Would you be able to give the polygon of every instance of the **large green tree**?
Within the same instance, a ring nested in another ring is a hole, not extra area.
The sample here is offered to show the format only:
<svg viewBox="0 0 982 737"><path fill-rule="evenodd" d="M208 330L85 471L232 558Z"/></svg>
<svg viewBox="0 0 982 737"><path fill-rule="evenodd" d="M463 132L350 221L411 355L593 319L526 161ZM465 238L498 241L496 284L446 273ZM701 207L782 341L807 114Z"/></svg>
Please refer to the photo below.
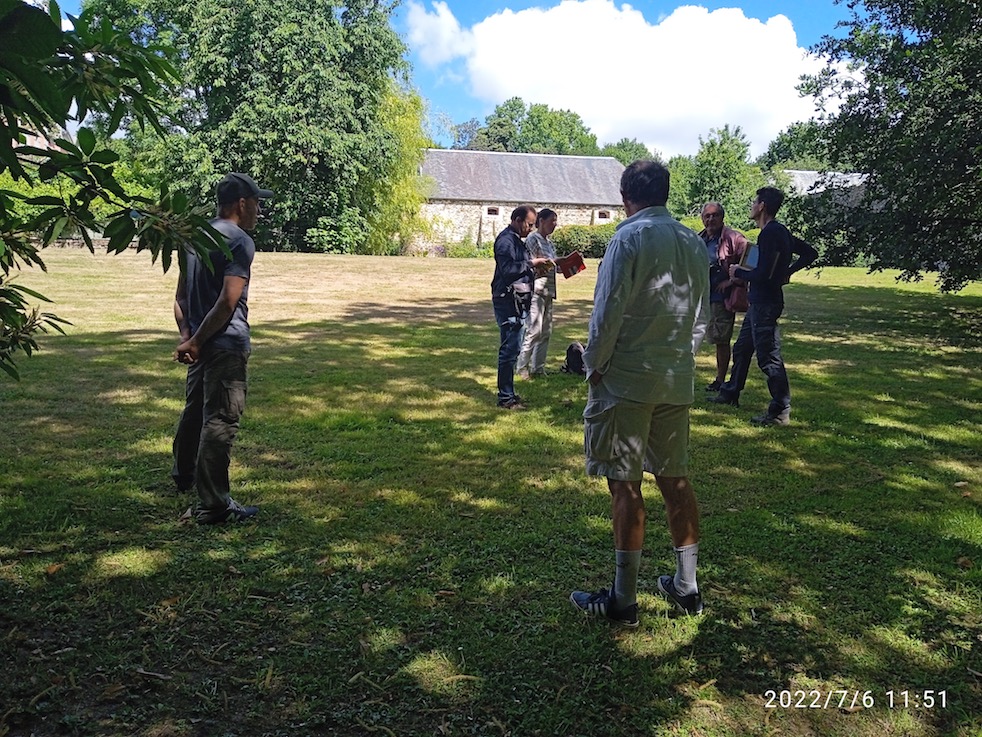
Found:
<svg viewBox="0 0 982 737"><path fill-rule="evenodd" d="M764 173L749 160L749 142L739 126L732 129L727 125L720 129L711 129L708 136L699 138L700 146L695 156L689 162L683 157L674 157L668 164L673 177L670 201L674 214L681 217L698 215L703 204L709 201L719 201L726 209L728 221L739 227L744 224L748 204L756 189L768 183Z"/></svg>
<svg viewBox="0 0 982 737"><path fill-rule="evenodd" d="M519 150L534 153L595 156L600 154L596 137L585 124L579 114L568 110L554 110L543 104L531 104L522 122L517 143Z"/></svg>
<svg viewBox="0 0 982 737"><path fill-rule="evenodd" d="M412 244L413 236L428 227L420 215L421 206L427 198L426 185L418 173L424 157L424 149L433 144L424 131L425 103L415 91L401 87L392 80L381 111L388 130L393 134L396 145L389 164L375 181L372 191L373 204L368 215L367 252L385 254L403 250Z"/></svg>
<svg viewBox="0 0 982 737"><path fill-rule="evenodd" d="M492 113L486 117L483 125L479 126L472 132L468 130L469 137L464 148L475 150L506 152L515 152L520 151L518 143L522 123L526 115L526 105L520 97L513 97L498 105Z"/></svg>
<svg viewBox="0 0 982 737"><path fill-rule="evenodd" d="M666 165L670 173L670 186L668 208L673 215L679 218L692 216L697 211L701 203L693 203L689 194L691 182L694 176L695 169L693 156L677 154L669 159Z"/></svg>
<svg viewBox="0 0 982 737"><path fill-rule="evenodd" d="M851 207L835 206L833 192L815 207L816 239L825 238L825 259L834 263L850 263L860 257L874 269L901 268L903 279L920 279L925 271L937 270L939 287L946 291L961 289L968 281L982 279L982 242L977 235L982 224L982 39L982 4L960 0L867 0L860 4L849 3L852 13L841 37L825 37L813 50L827 58L825 71L803 82L802 91L819 95L828 112L824 117L827 144L832 165L865 174L865 185Z"/></svg>
<svg viewBox="0 0 982 737"><path fill-rule="evenodd" d="M203 207L196 207L182 194L171 194L165 179L154 182L159 198L123 186L117 178L118 155L88 127L79 128L74 140L63 129L85 120L90 112L103 114L103 132L110 135L124 117L158 129L159 106L155 100L168 94L175 77L164 47L146 48L106 23L94 23L87 12L74 20L74 29L63 32L58 4L50 2L48 13L18 0L0 0L0 175L13 185L0 193L0 370L17 379L16 356L36 351L38 333L61 329L62 320L34 305L33 300L48 301L41 295L15 283L16 272L26 266L45 267L39 250L63 234L73 230L94 250L90 231L104 232L111 252L122 252L136 239L138 250L147 250L168 269L173 255L191 247L203 251L224 244L208 224ZM51 134L55 145L26 145L26 141Z"/></svg>
<svg viewBox="0 0 982 737"><path fill-rule="evenodd" d="M90 0L98 14L131 31L135 37L153 41L169 40L180 52L181 93L174 97L167 123L170 134L163 144L134 139L135 152L162 170L175 172L188 187L204 192L225 170L248 171L277 194L262 224L256 239L260 246L305 250L321 241L307 232L327 230L344 237L354 251L367 246L366 228L378 199L377 183L401 166L399 134L386 118L394 79L405 73L404 46L390 24L394 3L384 0L242 0Z"/></svg>
<svg viewBox="0 0 982 737"><path fill-rule="evenodd" d="M600 155L596 137L577 113L567 110L555 110L543 104L527 104L519 97L513 97L498 105L485 120L484 124L475 126L475 120L454 127L455 143L454 147L474 150L571 155Z"/></svg>

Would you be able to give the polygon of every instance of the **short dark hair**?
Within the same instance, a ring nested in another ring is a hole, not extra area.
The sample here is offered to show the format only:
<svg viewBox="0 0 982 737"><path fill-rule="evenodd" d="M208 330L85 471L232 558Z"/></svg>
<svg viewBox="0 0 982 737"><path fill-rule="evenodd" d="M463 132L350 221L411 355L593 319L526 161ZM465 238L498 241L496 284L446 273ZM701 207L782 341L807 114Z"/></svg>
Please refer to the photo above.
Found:
<svg viewBox="0 0 982 737"><path fill-rule="evenodd" d="M638 160L631 163L622 174L620 184L620 190L624 199L640 207L657 206L664 206L667 202L669 194L670 178L668 169L659 162L651 160Z"/></svg>
<svg viewBox="0 0 982 737"><path fill-rule="evenodd" d="M768 214L773 217L777 214L784 201L784 195L782 191L774 187L764 187L757 190L756 194L758 199L764 206Z"/></svg>
<svg viewBox="0 0 982 737"><path fill-rule="evenodd" d="M518 220L524 220L531 211L534 215L536 211L534 207L530 205L520 205L513 210L511 214L511 222L514 222Z"/></svg>
<svg viewBox="0 0 982 737"><path fill-rule="evenodd" d="M536 226L538 227L542 221L550 218L554 216L558 217L557 213L553 210L549 208L544 208L537 213L536 222Z"/></svg>

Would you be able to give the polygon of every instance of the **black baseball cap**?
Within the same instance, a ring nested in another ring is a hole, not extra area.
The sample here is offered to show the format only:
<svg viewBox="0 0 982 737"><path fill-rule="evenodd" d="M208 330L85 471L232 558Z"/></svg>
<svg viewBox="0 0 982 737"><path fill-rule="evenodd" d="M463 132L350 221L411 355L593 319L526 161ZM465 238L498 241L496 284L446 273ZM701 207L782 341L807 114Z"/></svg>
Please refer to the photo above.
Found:
<svg viewBox="0 0 982 737"><path fill-rule="evenodd" d="M261 189L252 177L243 173L232 172L225 176L217 185L217 201L219 205L235 202L242 198L257 197L261 199L272 198L273 192L269 190Z"/></svg>

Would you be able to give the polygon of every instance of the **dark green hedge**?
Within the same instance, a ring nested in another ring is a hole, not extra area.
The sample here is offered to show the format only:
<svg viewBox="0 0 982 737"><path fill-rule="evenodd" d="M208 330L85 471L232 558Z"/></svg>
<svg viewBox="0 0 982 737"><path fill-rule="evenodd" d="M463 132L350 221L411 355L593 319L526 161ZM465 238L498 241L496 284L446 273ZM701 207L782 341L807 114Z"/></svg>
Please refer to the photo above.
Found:
<svg viewBox="0 0 982 737"><path fill-rule="evenodd" d="M595 226L579 225L570 225L557 228L552 236L558 255L566 255L578 249L584 258L602 258L608 244L616 229L616 223ZM698 232L703 228L698 217L681 219L681 223ZM751 241L755 241L760 229L740 229Z"/></svg>
<svg viewBox="0 0 982 737"><path fill-rule="evenodd" d="M578 250L584 258L602 258L609 242L615 231L615 223L593 226L581 225L570 225L557 228L552 237L559 255L566 255L574 251Z"/></svg>

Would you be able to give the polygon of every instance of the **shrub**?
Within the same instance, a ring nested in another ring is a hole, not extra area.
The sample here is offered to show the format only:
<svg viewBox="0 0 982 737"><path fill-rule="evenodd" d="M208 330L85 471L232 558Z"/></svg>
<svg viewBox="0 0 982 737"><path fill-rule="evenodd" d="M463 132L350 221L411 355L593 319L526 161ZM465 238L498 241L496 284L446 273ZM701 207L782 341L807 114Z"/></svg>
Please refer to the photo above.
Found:
<svg viewBox="0 0 982 737"><path fill-rule="evenodd" d="M688 216L684 217L678 218L681 223L695 232L698 233L703 229L701 218L697 216Z"/></svg>
<svg viewBox="0 0 982 737"><path fill-rule="evenodd" d="M343 254L360 253L363 245L366 240L367 224L360 212L353 208L345 208L338 217L322 216L317 219L317 226L307 229L305 236L305 243L306 249L312 252Z"/></svg>
<svg viewBox="0 0 982 737"><path fill-rule="evenodd" d="M446 242L442 247L443 255L450 258L473 258L478 257L478 249L471 238L463 238L454 242Z"/></svg>
<svg viewBox="0 0 982 737"><path fill-rule="evenodd" d="M552 237L559 254L564 255L578 250L584 258L602 258L607 246L616 229L615 223L601 225L590 226L580 225L568 225L557 228Z"/></svg>

